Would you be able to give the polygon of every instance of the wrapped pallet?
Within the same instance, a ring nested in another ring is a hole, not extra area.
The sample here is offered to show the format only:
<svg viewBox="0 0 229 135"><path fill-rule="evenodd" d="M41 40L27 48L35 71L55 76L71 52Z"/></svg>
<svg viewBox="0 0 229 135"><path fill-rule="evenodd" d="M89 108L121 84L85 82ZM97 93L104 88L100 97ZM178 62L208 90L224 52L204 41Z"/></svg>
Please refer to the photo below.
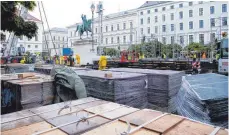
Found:
<svg viewBox="0 0 229 135"><path fill-rule="evenodd" d="M177 97L176 103L178 114L206 123L218 126L222 126L227 127L228 123L228 78L227 76L211 73L207 73L209 74L204 74L189 76L184 77L182 83L182 85Z"/></svg>
<svg viewBox="0 0 229 135"><path fill-rule="evenodd" d="M88 96L90 96L101 99L118 103L131 106L133 107L142 108L146 107L147 103L147 89L146 91L147 85L147 81L146 75L142 74L133 73L115 72L101 71L93 70L85 71L79 70L81 71L77 71L77 73L83 80L85 84Z"/></svg>
<svg viewBox="0 0 229 135"><path fill-rule="evenodd" d="M136 73L146 74L147 75L148 83L147 95L148 99L148 108L152 108L157 110L171 112L175 112L176 110L176 108L174 104L176 95L180 88L181 84L182 76L186 74L182 71L162 70L145 69L125 68L111 68L113 69L109 69L109 71L121 72Z"/></svg>

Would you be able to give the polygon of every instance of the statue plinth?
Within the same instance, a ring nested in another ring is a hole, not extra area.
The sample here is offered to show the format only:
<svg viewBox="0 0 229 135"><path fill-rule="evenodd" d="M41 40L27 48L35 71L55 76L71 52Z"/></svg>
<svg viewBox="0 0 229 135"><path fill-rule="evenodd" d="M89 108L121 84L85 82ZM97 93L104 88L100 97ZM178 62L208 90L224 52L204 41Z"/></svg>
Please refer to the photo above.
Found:
<svg viewBox="0 0 229 135"><path fill-rule="evenodd" d="M79 39L75 41L71 44L74 46L83 45L91 45L93 40L91 39ZM94 41L94 46L96 44Z"/></svg>

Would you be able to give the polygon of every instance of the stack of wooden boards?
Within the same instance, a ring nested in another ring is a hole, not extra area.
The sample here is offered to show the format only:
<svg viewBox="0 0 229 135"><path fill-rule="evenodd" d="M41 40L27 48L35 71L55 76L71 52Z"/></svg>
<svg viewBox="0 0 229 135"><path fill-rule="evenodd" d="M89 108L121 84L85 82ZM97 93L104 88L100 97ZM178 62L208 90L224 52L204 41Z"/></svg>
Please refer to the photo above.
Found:
<svg viewBox="0 0 229 135"><path fill-rule="evenodd" d="M147 93L148 101L148 107L151 108L159 110L161 110L169 112L174 112L176 111L175 100L176 95L180 88L182 79L182 77L186 74L182 71L162 70L143 69L127 68L112 68L108 70L111 71L119 72L134 73L138 73L147 75L148 85Z"/></svg>
<svg viewBox="0 0 229 135"><path fill-rule="evenodd" d="M2 106L2 111L5 113L16 111L23 109L35 107L50 104L52 103L54 96L53 91L54 93L53 84L53 79L51 79L51 77L52 76L35 73L23 73L27 76L33 74L33 76L22 79L19 79L19 76L23 76L24 75L16 74L5 74L1 76L2 88L4 89L1 91L2 95L2 102L3 100L5 104L6 105ZM9 98L9 94L11 95Z"/></svg>
<svg viewBox="0 0 229 135"><path fill-rule="evenodd" d="M61 103L30 109L4 115L1 116L1 135L9 135L34 134L38 134L61 135L71 134L96 135L113 135L124 134L124 132L135 135L158 135L162 134L169 135L194 135L192 134L201 135L211 134L218 135L227 135L228 131L224 129L218 128L185 118L180 116L174 115L152 110L146 109L141 110L126 106L101 100L89 97L84 99L76 100L69 102ZM69 108L62 110L60 113L59 110L66 105L71 106L71 112ZM126 123L127 121L129 125Z"/></svg>
<svg viewBox="0 0 229 135"><path fill-rule="evenodd" d="M183 77L183 81L182 86L178 94L176 106L177 106L177 110L179 114L196 120L215 125L219 125L225 127L229 126L228 125L228 78L227 76L211 73L207 73L209 74L203 74L192 76L187 76Z"/></svg>
<svg viewBox="0 0 229 135"><path fill-rule="evenodd" d="M130 106L139 108L143 108L146 107L147 103L147 96L146 81L147 79L145 74L129 73L118 72L100 71L95 70L83 71L81 70L76 72L84 82L87 92L88 96L96 97L97 98L122 104Z"/></svg>

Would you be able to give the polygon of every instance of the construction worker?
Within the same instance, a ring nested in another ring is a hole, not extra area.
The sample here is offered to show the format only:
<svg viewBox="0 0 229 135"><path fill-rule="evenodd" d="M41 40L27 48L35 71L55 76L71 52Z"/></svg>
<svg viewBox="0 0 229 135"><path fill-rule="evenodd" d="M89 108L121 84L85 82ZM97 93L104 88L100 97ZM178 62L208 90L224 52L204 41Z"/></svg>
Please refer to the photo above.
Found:
<svg viewBox="0 0 229 135"><path fill-rule="evenodd" d="M77 53L76 58L77 64L80 64L80 57Z"/></svg>
<svg viewBox="0 0 229 135"><path fill-rule="evenodd" d="M220 56L220 54L218 52L215 57L216 57L216 60L219 60Z"/></svg>
<svg viewBox="0 0 229 135"><path fill-rule="evenodd" d="M25 56L21 59L20 63L23 64L25 64L25 60L26 62L25 57Z"/></svg>
<svg viewBox="0 0 229 135"><path fill-rule="evenodd" d="M163 55L163 59L166 59L166 55L164 53Z"/></svg>
<svg viewBox="0 0 229 135"><path fill-rule="evenodd" d="M71 54L69 57L69 64L70 66L74 66L74 59Z"/></svg>
<svg viewBox="0 0 229 135"><path fill-rule="evenodd" d="M67 65L67 56L63 56L64 60L64 65Z"/></svg>
<svg viewBox="0 0 229 135"><path fill-rule="evenodd" d="M107 60L106 56L101 56L99 62L99 70L102 70L106 68L107 64Z"/></svg>

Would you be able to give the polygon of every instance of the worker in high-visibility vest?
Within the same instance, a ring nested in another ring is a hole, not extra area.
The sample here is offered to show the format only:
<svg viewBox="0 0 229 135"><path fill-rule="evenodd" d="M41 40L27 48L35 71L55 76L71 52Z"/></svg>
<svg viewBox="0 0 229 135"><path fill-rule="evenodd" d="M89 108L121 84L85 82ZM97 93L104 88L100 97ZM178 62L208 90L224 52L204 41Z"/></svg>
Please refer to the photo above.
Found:
<svg viewBox="0 0 229 135"><path fill-rule="evenodd" d="M60 56L60 64L62 65L64 63L64 59L63 56Z"/></svg>
<svg viewBox="0 0 229 135"><path fill-rule="evenodd" d="M20 63L23 64L25 64L25 60L26 62L25 57L25 56L21 59Z"/></svg>
<svg viewBox="0 0 229 135"><path fill-rule="evenodd" d="M163 59L166 59L166 55L164 53L163 55Z"/></svg>
<svg viewBox="0 0 229 135"><path fill-rule="evenodd" d="M106 56L101 56L99 62L99 70L102 70L106 68L107 64L107 60Z"/></svg>
<svg viewBox="0 0 229 135"><path fill-rule="evenodd" d="M63 56L64 60L64 65L67 65L67 56Z"/></svg>
<svg viewBox="0 0 229 135"><path fill-rule="evenodd" d="M77 65L78 64L80 64L80 57L77 53L76 58Z"/></svg>

